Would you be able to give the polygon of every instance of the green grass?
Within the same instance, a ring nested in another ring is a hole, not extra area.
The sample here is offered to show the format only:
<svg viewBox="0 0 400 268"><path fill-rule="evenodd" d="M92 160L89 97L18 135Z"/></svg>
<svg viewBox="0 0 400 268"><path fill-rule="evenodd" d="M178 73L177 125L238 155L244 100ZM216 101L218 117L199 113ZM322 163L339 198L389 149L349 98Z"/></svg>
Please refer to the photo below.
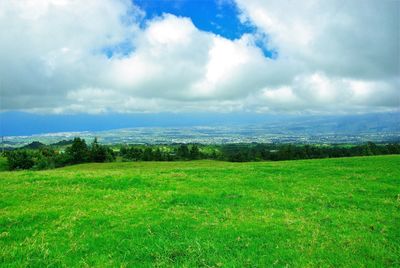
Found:
<svg viewBox="0 0 400 268"><path fill-rule="evenodd" d="M4 157L0 156L0 171L4 171L8 170L8 166L7 159Z"/></svg>
<svg viewBox="0 0 400 268"><path fill-rule="evenodd" d="M0 265L19 267L97 266L102 267L118 266L137 267L161 266L248 267L288 266L359 267L400 266L400 156L395 156L350 158L278 162L234 163L208 161L87 164L46 171L0 172Z"/></svg>

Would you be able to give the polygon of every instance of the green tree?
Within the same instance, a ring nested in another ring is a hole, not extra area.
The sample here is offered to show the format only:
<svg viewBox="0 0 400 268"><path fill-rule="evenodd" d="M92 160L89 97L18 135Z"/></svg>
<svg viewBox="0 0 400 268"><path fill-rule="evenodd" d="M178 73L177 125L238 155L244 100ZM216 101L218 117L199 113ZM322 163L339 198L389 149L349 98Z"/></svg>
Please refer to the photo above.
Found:
<svg viewBox="0 0 400 268"><path fill-rule="evenodd" d="M106 147L99 144L97 140L97 138L95 138L91 145L89 153L90 153L90 160L93 162L106 162L108 159L107 153L107 149Z"/></svg>
<svg viewBox="0 0 400 268"><path fill-rule="evenodd" d="M146 161L150 161L154 160L153 152L151 147L146 147L144 151L143 152L143 159L141 160Z"/></svg>
<svg viewBox="0 0 400 268"><path fill-rule="evenodd" d="M187 145L186 144L182 144L178 147L177 151L177 155L178 159L185 160L189 159L190 155L189 149Z"/></svg>
<svg viewBox="0 0 400 268"><path fill-rule="evenodd" d="M198 146L194 144L194 145L191 146L189 154L190 155L190 159L191 159L195 160L200 159L200 151Z"/></svg>
<svg viewBox="0 0 400 268"><path fill-rule="evenodd" d="M25 150L17 150L15 151L11 151L6 154L9 169L11 170L22 169L29 169L33 167L34 165L34 159L33 154Z"/></svg>
<svg viewBox="0 0 400 268"><path fill-rule="evenodd" d="M163 155L160 149L161 148L157 148L154 152L154 155L153 160L157 161L161 161L164 160L163 157Z"/></svg>
<svg viewBox="0 0 400 268"><path fill-rule="evenodd" d="M75 164L87 162L90 160L90 156L88 147L86 144L85 140L78 137L76 138L74 138L74 139L71 146L67 148L65 153L68 155L70 160L72 164Z"/></svg>

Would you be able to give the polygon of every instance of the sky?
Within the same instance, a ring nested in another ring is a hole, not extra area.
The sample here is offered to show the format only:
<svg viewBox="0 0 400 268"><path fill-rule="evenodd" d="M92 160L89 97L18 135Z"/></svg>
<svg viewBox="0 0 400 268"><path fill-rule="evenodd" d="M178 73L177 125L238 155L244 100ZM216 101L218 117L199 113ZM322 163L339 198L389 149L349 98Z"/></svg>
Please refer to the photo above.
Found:
<svg viewBox="0 0 400 268"><path fill-rule="evenodd" d="M194 113L309 114L326 115L400 111L400 56L399 49L400 1L394 0L318 0L132 0L0 0L0 67L1 113L21 112L48 115L100 115L150 113L190 114Z"/></svg>

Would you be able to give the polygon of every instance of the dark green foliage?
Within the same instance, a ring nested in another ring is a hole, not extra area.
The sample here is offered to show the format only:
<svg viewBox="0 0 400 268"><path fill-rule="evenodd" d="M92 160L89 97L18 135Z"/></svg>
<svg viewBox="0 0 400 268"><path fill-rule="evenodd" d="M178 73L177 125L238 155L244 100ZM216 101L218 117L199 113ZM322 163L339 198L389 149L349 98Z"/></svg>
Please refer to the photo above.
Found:
<svg viewBox="0 0 400 268"><path fill-rule="evenodd" d="M163 157L161 150L158 148L154 151L153 156L152 158L156 161L162 161L164 160Z"/></svg>
<svg viewBox="0 0 400 268"><path fill-rule="evenodd" d="M178 145L172 145L168 146L162 145L145 146L139 145L125 146L121 147L119 154L124 160L129 161L168 161L189 160L206 159L204 158L217 159L211 157L211 155L202 154L200 150L198 145L193 145L189 146L185 144Z"/></svg>
<svg viewBox="0 0 400 268"><path fill-rule="evenodd" d="M8 152L6 156L8 161L8 167L10 170L23 169L48 169L53 168L66 165L59 165L57 161L59 155L55 151L48 147L42 147L38 150L16 150Z"/></svg>
<svg viewBox="0 0 400 268"><path fill-rule="evenodd" d="M22 149L38 149L46 146L46 145L42 143L37 141L34 141L22 147Z"/></svg>
<svg viewBox="0 0 400 268"><path fill-rule="evenodd" d="M361 156L391 154L400 154L400 144L379 145L369 142L363 145L350 146L346 147L337 145L322 146L310 145L274 144L238 144L216 145L199 145L195 144L191 145L184 144L172 145L133 145L120 147L119 155L126 161L173 161L186 160L209 159L220 160L234 162L263 161L274 161L323 158Z"/></svg>
<svg viewBox="0 0 400 268"><path fill-rule="evenodd" d="M346 157L357 156L381 155L388 154L400 154L400 144L379 145L369 142L367 144L347 147L339 146L328 146L298 145L286 144L282 145L266 144L259 144L255 145L249 144L238 144L224 145L221 147L222 155L222 159L227 161L238 162L268 160L274 161L285 160L311 159L318 158Z"/></svg>
<svg viewBox="0 0 400 268"><path fill-rule="evenodd" d="M35 163L33 167L33 169L35 169L39 170L55 168L56 167L55 163L55 159L50 157L44 157L44 156L39 154L37 158L35 159Z"/></svg>
<svg viewBox="0 0 400 268"><path fill-rule="evenodd" d="M231 144L233 145L226 145L222 147L222 154L225 160L232 162L243 162L250 161L250 147L246 145L235 145Z"/></svg>
<svg viewBox="0 0 400 268"><path fill-rule="evenodd" d="M25 169L29 169L33 167L35 163L34 162L34 158L33 154L26 150L18 150L14 151L8 151L6 155L8 163L9 170Z"/></svg>
<svg viewBox="0 0 400 268"><path fill-rule="evenodd" d="M143 159L141 160L146 161L152 161L153 159L153 155L152 148L148 147L146 147L143 152Z"/></svg>
<svg viewBox="0 0 400 268"><path fill-rule="evenodd" d="M71 145L73 142L73 140L64 140L51 144L51 146L62 146Z"/></svg>
<svg viewBox="0 0 400 268"><path fill-rule="evenodd" d="M191 146L189 154L190 155L190 159L192 160L196 160L201 158L200 150L199 150L198 146L194 144L194 145Z"/></svg>
<svg viewBox="0 0 400 268"><path fill-rule="evenodd" d="M61 167L69 165L71 165L72 162L71 157L69 154L63 153L57 153L54 159L55 165L55 167Z"/></svg>
<svg viewBox="0 0 400 268"><path fill-rule="evenodd" d="M188 160L190 158L190 154L188 146L185 144L181 144L178 148L176 155L177 155L178 159L183 160Z"/></svg>
<svg viewBox="0 0 400 268"><path fill-rule="evenodd" d="M143 150L140 148L125 146L120 149L120 156L124 158L123 159L131 161L139 161L143 159Z"/></svg>
<svg viewBox="0 0 400 268"><path fill-rule="evenodd" d="M33 167L35 169L41 170L42 169L48 169L55 168L56 166L56 157L57 155L55 151L49 147L41 147L39 151L35 151L35 156L34 161L35 163Z"/></svg>
<svg viewBox="0 0 400 268"><path fill-rule="evenodd" d="M97 138L95 138L89 150L89 156L90 162L110 162L115 160L115 156L112 150L108 147L99 144L97 140Z"/></svg>
<svg viewBox="0 0 400 268"><path fill-rule="evenodd" d="M71 164L76 164L80 163L89 162L90 158L90 153L87 145L86 144L85 140L78 137L79 138L74 138L73 142L71 146L67 148L65 153L70 157Z"/></svg>

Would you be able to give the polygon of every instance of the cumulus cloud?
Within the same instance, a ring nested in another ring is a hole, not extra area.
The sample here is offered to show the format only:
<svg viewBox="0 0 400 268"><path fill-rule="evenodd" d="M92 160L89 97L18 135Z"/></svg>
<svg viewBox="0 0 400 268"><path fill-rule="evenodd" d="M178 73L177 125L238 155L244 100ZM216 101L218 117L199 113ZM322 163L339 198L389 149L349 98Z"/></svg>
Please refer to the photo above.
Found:
<svg viewBox="0 0 400 268"><path fill-rule="evenodd" d="M399 57L399 1L318 1L310 0L298 2L290 1L237 0L241 21L255 25L256 32L244 34L241 38L234 40L199 30L189 18L166 14L144 22L144 12L128 0L23 0L19 1L5 0L0 2L0 68L1 110L21 110L46 113L158 112L169 111L179 112L212 111L220 112L239 111L274 112L302 112L323 113L385 111L398 109L400 100ZM260 42L266 47L277 52L277 58L266 58L259 46Z"/></svg>
<svg viewBox="0 0 400 268"><path fill-rule="evenodd" d="M400 5L398 1L374 1L370 0L338 1L274 1L252 0L237 0L238 5L242 11L241 16L242 21L251 23L257 27L258 31L267 35L267 45L278 50L280 59L286 59L288 65L299 66L297 72L284 87L273 87L267 85L264 92L271 107L278 108L280 99L292 99L293 107L285 101L286 109L296 109L330 111L340 110L345 111L371 111L392 109L400 108L400 87L399 80L400 68L399 19Z"/></svg>

